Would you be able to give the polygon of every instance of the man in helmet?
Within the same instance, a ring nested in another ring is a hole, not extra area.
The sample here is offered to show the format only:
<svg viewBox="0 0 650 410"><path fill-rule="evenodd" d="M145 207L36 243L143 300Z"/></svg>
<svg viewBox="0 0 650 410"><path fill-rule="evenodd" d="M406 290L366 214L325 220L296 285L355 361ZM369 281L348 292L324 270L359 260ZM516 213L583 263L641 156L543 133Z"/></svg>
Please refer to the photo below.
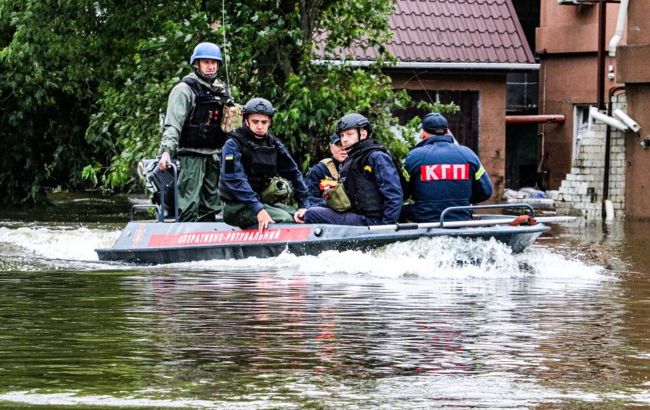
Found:
<svg viewBox="0 0 650 410"><path fill-rule="evenodd" d="M402 218L415 222L424 222L437 221L445 208L452 206L466 206L489 199L492 193L492 184L489 176L477 156L470 148L457 144L454 138L449 132L447 119L439 113L429 113L423 119L421 125L421 140L408 154L405 161L405 169L410 173L410 189L414 203L404 206ZM467 210L456 210L447 212L445 219L450 221L471 219L471 212Z"/></svg>
<svg viewBox="0 0 650 410"><path fill-rule="evenodd" d="M222 208L218 194L219 166L219 154L226 138L221 126L225 106L233 103L227 87L217 79L217 72L222 62L221 49L213 43L203 42L196 46L190 58L194 71L185 77L170 91L159 152L160 157L159 166L161 170L169 169L171 157L179 158L180 170L178 185L180 217L180 221L214 221L215 216Z"/></svg>
<svg viewBox="0 0 650 410"><path fill-rule="evenodd" d="M244 119L242 126L231 132L222 152L221 178L219 184L219 193L224 202L224 221L231 225L247 228L256 225L260 231L268 228L270 223L302 223L303 209L309 206L309 196L300 170L284 146L269 130L275 110L271 103L263 98L253 98L246 103L243 110ZM301 208L297 211L286 205L292 193Z"/></svg>
<svg viewBox="0 0 650 410"><path fill-rule="evenodd" d="M305 222L350 225L364 225L393 224L397 222L400 215L403 199L403 194L399 174L399 165L382 144L369 138L372 132L371 126L367 118L357 112L343 116L337 123L336 131L340 138L343 147L347 150L348 156L343 162L340 173L340 180L350 201L352 208L349 212L339 212L323 207L314 207L306 210L304 217Z"/></svg>
<svg viewBox="0 0 650 410"><path fill-rule="evenodd" d="M339 170L342 163L347 156L347 151L343 147L340 138L337 133L333 133L330 138L329 148L331 153L331 157L323 159L309 169L305 177L305 181L311 198L311 205L317 204L325 207L325 201L322 197L322 191L321 184L323 180L335 182L339 180Z"/></svg>

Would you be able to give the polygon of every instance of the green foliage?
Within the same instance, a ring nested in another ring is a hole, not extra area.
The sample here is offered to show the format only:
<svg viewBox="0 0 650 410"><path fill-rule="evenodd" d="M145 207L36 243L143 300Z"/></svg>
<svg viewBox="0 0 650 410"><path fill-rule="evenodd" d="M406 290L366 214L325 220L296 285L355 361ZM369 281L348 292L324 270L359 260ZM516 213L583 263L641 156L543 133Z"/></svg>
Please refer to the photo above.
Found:
<svg viewBox="0 0 650 410"><path fill-rule="evenodd" d="M0 78L0 149L9 157L0 163L0 201L33 203L44 201L45 187L61 185L65 189L78 189L83 187L82 170L87 163L106 163L118 138L107 139L100 144L86 142L86 130L102 90L112 87L117 79L115 68L125 55L129 55L141 38L149 37L151 28L157 29L162 14L172 15L181 3L140 2L128 5L116 0L0 0L0 69L4 74Z"/></svg>
<svg viewBox="0 0 650 410"><path fill-rule="evenodd" d="M410 104L406 93L393 90L382 68L392 60L382 47L390 36L388 16L394 8L393 0L235 0L225 3L225 17L219 1L153 1L125 2L113 0L0 0L0 70L7 74L0 76L0 148L10 157L0 164L0 192L5 202L42 202L46 187L60 186L67 190L99 185L113 190L133 187L135 164L141 158L155 154L161 137L160 118L165 112L167 96L173 85L191 70L187 62L195 43L208 40L223 46L227 65L220 70L221 79L228 80L232 93L240 104L257 95L270 99L278 109L273 128L305 168L322 156L336 120L345 113L356 111L368 116L375 126L375 135L401 156L411 144L416 120L408 128L397 128L392 111ZM347 65L313 64L315 52L329 60L337 60L339 51L354 44L378 50L378 65L356 70Z"/></svg>
<svg viewBox="0 0 650 410"><path fill-rule="evenodd" d="M135 179L134 164L144 157L150 157L155 155L161 137L160 120L165 111L167 94L186 72L188 56L185 50L192 49L195 44L208 36L209 31L204 14L197 14L192 19L175 22L165 22L159 35L139 42L135 48L135 53L124 59L115 70L116 86L103 88L98 112L93 115L86 136L88 143L105 152L111 153L110 165L103 172L102 183L110 188L118 188L130 184Z"/></svg>

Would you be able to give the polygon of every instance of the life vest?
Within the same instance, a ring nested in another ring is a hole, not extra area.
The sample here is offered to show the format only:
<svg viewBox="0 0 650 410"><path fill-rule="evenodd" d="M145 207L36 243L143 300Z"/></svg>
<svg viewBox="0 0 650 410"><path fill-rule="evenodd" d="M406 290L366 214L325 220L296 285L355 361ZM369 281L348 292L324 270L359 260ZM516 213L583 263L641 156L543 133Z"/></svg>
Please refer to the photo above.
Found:
<svg viewBox="0 0 650 410"><path fill-rule="evenodd" d="M345 190L351 202L353 211L372 218L380 218L383 214L384 198L377 186L373 171L368 163L369 154L376 151L388 152L381 143L373 140L365 140L359 143L349 154L348 158L343 162L340 174L340 178L344 185Z"/></svg>
<svg viewBox="0 0 650 410"><path fill-rule="evenodd" d="M207 87L195 79L186 77L182 81L190 87L195 97L195 105L193 110L187 117L182 129L179 144L180 148L204 148L215 149L222 148L227 136L221 129L221 124L224 105L228 97L225 91L216 92L211 90Z"/></svg>
<svg viewBox="0 0 650 410"><path fill-rule="evenodd" d="M278 151L278 142L275 136L269 133L262 138L256 138L249 132L241 132L241 128L230 134L237 142L240 146L242 151L242 164L249 183L254 192L261 194L267 187L271 179L278 175L277 165Z"/></svg>

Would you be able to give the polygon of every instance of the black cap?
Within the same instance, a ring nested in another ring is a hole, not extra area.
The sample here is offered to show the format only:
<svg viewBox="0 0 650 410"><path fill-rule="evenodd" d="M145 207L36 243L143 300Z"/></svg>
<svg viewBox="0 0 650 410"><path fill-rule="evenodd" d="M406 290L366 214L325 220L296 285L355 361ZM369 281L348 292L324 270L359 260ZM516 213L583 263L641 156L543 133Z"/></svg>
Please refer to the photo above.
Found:
<svg viewBox="0 0 650 410"><path fill-rule="evenodd" d="M421 128L427 132L431 134L441 135L447 132L448 126L448 122L445 117L438 113L433 112L426 115L423 119L421 123Z"/></svg>
<svg viewBox="0 0 650 410"><path fill-rule="evenodd" d="M340 135L339 137L338 133L333 133L330 138L330 144L336 144L340 142Z"/></svg>

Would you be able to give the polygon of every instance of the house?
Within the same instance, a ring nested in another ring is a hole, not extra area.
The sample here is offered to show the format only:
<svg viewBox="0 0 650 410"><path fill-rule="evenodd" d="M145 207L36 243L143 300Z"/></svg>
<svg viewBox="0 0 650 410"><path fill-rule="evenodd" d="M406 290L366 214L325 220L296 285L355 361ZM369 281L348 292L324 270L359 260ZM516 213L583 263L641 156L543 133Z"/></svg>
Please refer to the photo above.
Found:
<svg viewBox="0 0 650 410"><path fill-rule="evenodd" d="M539 113L543 115L554 114L565 115L566 121L562 124L546 124L540 126L542 167L547 173L546 188L557 189L571 170L573 160L577 153L580 130L589 122L589 107L597 105L599 17L599 6L591 2L566 2L566 4L554 1L541 1L540 24L537 30L535 48L540 61ZM607 8L605 38L609 41L614 33L618 9L618 4L609 4ZM609 90L620 85L609 79L603 81L603 95L607 95ZM608 58L607 65L615 64L614 60Z"/></svg>
<svg viewBox="0 0 650 410"><path fill-rule="evenodd" d="M560 188L561 198L572 209L585 216L600 216L605 213L607 202L612 202L615 215L630 218L650 219L650 185L647 181L650 170L650 141L648 137L650 126L650 71L646 68L650 58L650 32L644 28L650 15L650 2L637 0L559 0L542 2L535 48L540 60L540 114L562 114L566 116L565 124L549 124L541 126L543 167L549 172L548 184L550 188ZM635 119L641 128L640 133L608 126L590 112L591 105L600 108L600 114L611 115L617 108Z"/></svg>
<svg viewBox="0 0 650 410"><path fill-rule="evenodd" d="M650 61L650 33L647 22L650 18L650 1L629 1L627 13L627 44L619 47L616 54L616 81L625 85L627 100L627 112L641 127L641 133L625 136L626 171L625 182L626 217L637 219L650 219L650 185L648 176L650 175L650 71L647 66Z"/></svg>
<svg viewBox="0 0 650 410"><path fill-rule="evenodd" d="M390 16L390 25L394 36L387 46L388 51L398 59L397 64L386 71L392 78L394 88L407 90L414 100L448 103L453 102L460 106L462 112L449 116L450 128L460 143L468 146L477 152L492 178L497 198L506 186L507 170L510 166L506 150L506 112L525 112L536 106L536 93L529 94L530 103L521 103L522 98L509 99L511 95L527 96L526 90L535 90L538 68L517 16L511 0L397 0L395 12ZM361 66L372 64L376 55L373 49L352 49L352 56L346 56L346 63ZM404 119L425 113L412 110L401 114ZM535 140L533 140L531 167L535 168ZM515 90L509 94L508 77L515 79L511 84ZM522 143L515 141L513 151L519 150ZM513 156L512 161L519 162L522 156ZM526 78L535 79L527 83Z"/></svg>

